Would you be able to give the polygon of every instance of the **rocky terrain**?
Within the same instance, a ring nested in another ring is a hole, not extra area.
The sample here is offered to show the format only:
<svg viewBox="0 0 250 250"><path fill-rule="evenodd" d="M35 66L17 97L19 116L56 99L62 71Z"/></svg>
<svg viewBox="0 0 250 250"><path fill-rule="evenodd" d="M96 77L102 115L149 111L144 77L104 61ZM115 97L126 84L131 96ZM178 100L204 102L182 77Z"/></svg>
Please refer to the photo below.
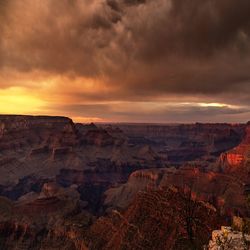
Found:
<svg viewBox="0 0 250 250"><path fill-rule="evenodd" d="M250 164L250 124L202 124L178 125L141 125L115 124L109 125L75 124L71 119L64 117L30 116L0 116L0 249L12 250L17 249L52 250L115 249L199 249L208 244L212 231L223 225L230 224L231 216L238 215L246 216L249 212L246 203L246 197L250 192L250 180L249 176Z"/></svg>
<svg viewBox="0 0 250 250"><path fill-rule="evenodd" d="M204 162L200 164L200 161L185 164L179 168L173 167L158 169L138 170L131 174L127 183L117 186L106 191L105 205L122 209L126 208L131 202L139 191L144 190L158 189L168 185L173 185L182 188L189 187L195 195L205 201L209 202L223 213L224 215L231 216L238 213L243 214L247 213L245 196L249 189L250 180L249 171L250 166L249 162L250 132L250 126L248 125L245 129L244 135L239 145L230 150L223 153L218 157L216 162L210 163Z"/></svg>
<svg viewBox="0 0 250 250"><path fill-rule="evenodd" d="M105 130L97 127L93 124L88 125L74 124L71 119L63 117L4 116L0 116L0 191L0 195L16 200L21 196L30 191L39 192L43 184L49 180L53 180L65 187L76 184L83 195L93 189L93 197L87 197L93 207L97 206L103 191L109 186L126 180L128 175L135 170L150 167L163 167L164 163L158 155L147 145L138 145L130 146L125 137L117 135L113 136Z"/></svg>
<svg viewBox="0 0 250 250"><path fill-rule="evenodd" d="M222 221L214 207L207 203L193 198L188 190L181 190L166 187L165 189L139 193L125 212L120 212L114 209L108 216L102 217L97 219L86 210L86 203L80 201L78 193L74 186L67 188L60 187L54 183L45 183L40 193L29 193L24 196L20 197L18 201L14 202L4 198L0 198L0 249L38 249L42 250L53 249L77 250L94 249L190 249L190 247L201 247L207 242L211 233Z"/></svg>
<svg viewBox="0 0 250 250"><path fill-rule="evenodd" d="M231 227L226 227L222 226L220 230L214 230L212 233L212 239L211 239L207 248L209 250L231 249L242 250L249 249L250 237L250 235L245 235L243 236L242 232L237 231L233 231Z"/></svg>
<svg viewBox="0 0 250 250"><path fill-rule="evenodd" d="M153 190L145 192L139 192L136 196L132 203L124 213L114 210L110 216L99 218L94 225L90 228L91 242L89 245L91 249L181 249L201 249L204 244L208 241L210 232L216 225L221 223L221 218L219 217L215 208L209 204L196 199L191 195L190 190L179 190L175 188L170 188L166 187L160 190Z"/></svg>
<svg viewBox="0 0 250 250"><path fill-rule="evenodd" d="M195 124L150 125L140 124L117 124L115 125L123 131L128 137L131 144L136 144L145 143L150 144L155 151L168 159L169 164L180 165L189 161L200 159L211 161L215 160L220 154L232 148L240 143L241 139L244 134L245 126L244 124L205 124L197 123ZM107 128L110 126L104 126Z"/></svg>
<svg viewBox="0 0 250 250"><path fill-rule="evenodd" d="M86 204L82 204L79 199L80 195L73 187L65 189L60 187L53 183L45 183L40 194L32 192L20 197L18 201L14 202L4 198L0 198L0 220L0 249L54 249L66 249L64 250L78 249L82 250L87 249L84 243L82 236L88 226L92 220L92 215L83 210Z"/></svg>
<svg viewBox="0 0 250 250"><path fill-rule="evenodd" d="M187 187L191 189L194 195L198 197L204 201L208 202L218 209L222 214L230 216L235 213L244 213L245 209L245 199L244 190L245 186L243 182L229 175L208 171L210 172L203 172L198 168L194 168L189 166L178 169L173 168L169 169L161 169L139 170L131 174L127 183L108 189L105 193L106 196L105 201L106 206L122 209L126 209L139 191L163 189L165 186L170 185L185 189Z"/></svg>
<svg viewBox="0 0 250 250"><path fill-rule="evenodd" d="M219 165L221 166L223 172L232 173L237 173L237 174L242 176L243 180L246 176L248 180L248 174L250 170L250 124L249 122L246 128L245 136L244 137L240 144L235 147L232 149L226 152L221 154L219 161Z"/></svg>

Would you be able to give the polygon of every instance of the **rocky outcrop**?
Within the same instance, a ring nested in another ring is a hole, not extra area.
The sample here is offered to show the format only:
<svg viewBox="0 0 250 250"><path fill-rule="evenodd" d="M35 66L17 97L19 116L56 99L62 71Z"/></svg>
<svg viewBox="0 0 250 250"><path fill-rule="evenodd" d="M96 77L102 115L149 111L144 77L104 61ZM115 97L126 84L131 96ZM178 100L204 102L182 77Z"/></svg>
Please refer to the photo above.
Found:
<svg viewBox="0 0 250 250"><path fill-rule="evenodd" d="M106 131L101 129L97 129L99 130L89 130L85 135L84 140L83 138L83 143L90 144L88 145L93 145L101 147L113 145L115 141L113 137Z"/></svg>
<svg viewBox="0 0 250 250"><path fill-rule="evenodd" d="M88 247L92 249L155 249L159 250L164 249L200 249L203 244L207 243L212 231L220 220L217 216L216 211L211 205L196 200L192 200L188 194L174 188L170 189L166 188L161 190L153 190L145 192L140 192L126 211L123 214L115 210L111 213L109 217L101 217L93 225L90 230Z"/></svg>
<svg viewBox="0 0 250 250"><path fill-rule="evenodd" d="M54 155L61 148L69 148L76 147L79 143L75 127L71 119L64 117L31 116L2 116L0 118L0 148L1 152L0 161L0 184L9 185L16 183L22 178L31 174L44 171L48 172L48 175L53 175L53 172L58 172L57 168L53 168L49 171L45 170L47 165L53 165Z"/></svg>
<svg viewBox="0 0 250 250"><path fill-rule="evenodd" d="M34 176L27 176L19 180L17 184L13 186L0 186L0 194L3 196L7 197L12 200L16 200L20 197L28 193L33 192L40 192L44 184L45 183L49 181L50 180L46 178L42 178Z"/></svg>
<svg viewBox="0 0 250 250"><path fill-rule="evenodd" d="M139 191L154 190L159 188L160 182L163 175L166 174L167 170L139 170L134 172L129 176L129 177L128 181L124 184L119 185L115 187L113 187L109 189L105 192L105 196L104 205L109 208L110 207L116 208L124 210L125 209L131 204L133 200L136 196Z"/></svg>
<svg viewBox="0 0 250 250"><path fill-rule="evenodd" d="M12 250L17 249L24 250L33 249L46 250L50 249L59 250L87 250L83 237L93 217L85 211L81 209L79 201L80 194L73 188L66 189L59 187L54 183L46 183L43 187L42 192L21 197L17 203L0 197L0 249Z"/></svg>
<svg viewBox="0 0 250 250"><path fill-rule="evenodd" d="M88 124L76 123L75 125L77 130L82 134L84 135L89 131L98 130L98 127L93 123Z"/></svg>
<svg viewBox="0 0 250 250"><path fill-rule="evenodd" d="M64 117L58 117L36 116L12 116L2 115L0 118L0 139L1 137L0 147L1 151L7 150L16 151L20 150L26 147L38 144L39 145L43 144L47 145L51 148L58 146L66 145L71 146L76 145L77 141L75 128L73 123L71 119Z"/></svg>
<svg viewBox="0 0 250 250"><path fill-rule="evenodd" d="M250 125L248 125L245 130L245 135L241 143L236 147L229 151L225 153L221 154L219 161L219 165L222 169L225 172L238 174L244 178L244 174L246 178L247 177L250 170Z"/></svg>
<svg viewBox="0 0 250 250"><path fill-rule="evenodd" d="M124 184L118 185L109 189L105 193L105 199L104 203L108 208L111 207L124 210L129 206L139 191L155 190L164 188L166 186L175 186L181 188L190 187L194 195L200 199L213 204L222 215L228 216L232 216L239 213L244 214L246 213L245 198L245 187L244 182L241 181L236 177L225 174L213 172L205 172L196 167L191 166L187 166L179 169L174 168L162 169L139 170L131 174L128 181Z"/></svg>
<svg viewBox="0 0 250 250"><path fill-rule="evenodd" d="M212 240L210 240L208 247L205 249L210 250L230 249L235 250L244 250L249 249L250 239L250 235L243 235L242 232L237 231L233 231L231 227L226 227L222 226L220 230L214 230L212 233Z"/></svg>

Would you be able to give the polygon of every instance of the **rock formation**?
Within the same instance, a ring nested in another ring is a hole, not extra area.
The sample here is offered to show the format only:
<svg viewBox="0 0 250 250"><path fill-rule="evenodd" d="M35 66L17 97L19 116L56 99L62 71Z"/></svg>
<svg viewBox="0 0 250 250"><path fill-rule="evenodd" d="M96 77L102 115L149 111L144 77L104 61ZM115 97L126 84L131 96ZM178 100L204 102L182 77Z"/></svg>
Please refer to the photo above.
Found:
<svg viewBox="0 0 250 250"><path fill-rule="evenodd" d="M226 227L222 226L220 230L214 230L212 233L212 239L211 239L207 248L209 250L231 249L234 250L244 250L249 249L250 237L250 235L245 235L243 236L242 232L237 231L233 231L231 227Z"/></svg>
<svg viewBox="0 0 250 250"><path fill-rule="evenodd" d="M139 170L131 174L127 182L125 183L109 189L105 193L106 197L104 203L108 209L110 207L125 210L133 200L139 191L155 190L160 189L166 186L175 186L181 188L190 188L194 195L207 202L213 204L221 214L231 216L237 213L245 214L246 210L244 189L245 187L244 183L232 176L220 173L212 172L202 172L199 168L189 167L184 167L179 169L173 168L165 169L161 169Z"/></svg>
<svg viewBox="0 0 250 250"><path fill-rule="evenodd" d="M105 189L112 184L126 180L127 176L134 170L156 166L162 166L163 164L157 154L144 145L129 146L124 135L121 135L121 131L113 131L112 135L104 129L100 128L93 124L88 125L74 124L71 119L63 117L29 116L0 116L0 191L0 195L4 195L12 199L17 199L21 196L31 191L39 192L43 183L49 180L57 180L62 186L69 186L73 184L81 185L81 190L85 190L83 186L98 185L101 192L98 199L101 199L102 194ZM67 178L64 176L67 172ZM150 151L150 155L146 154Z"/></svg>
<svg viewBox="0 0 250 250"><path fill-rule="evenodd" d="M39 194L30 194L20 198L17 202L13 202L5 198L0 198L0 249L22 249L26 250L31 249L48 250L46 249L83 250L87 250L82 236L85 232L93 217L87 212L81 209L79 201L80 194L73 188L64 189L59 187L53 183L44 184L42 192Z"/></svg>
<svg viewBox="0 0 250 250"><path fill-rule="evenodd" d="M245 130L245 134L243 139L239 145L225 153L222 153L219 160L219 164L222 169L223 172L236 173L244 178L245 177L241 175L243 175L247 176L250 170L250 125L248 125Z"/></svg>
<svg viewBox="0 0 250 250"><path fill-rule="evenodd" d="M249 165L250 125L232 124L152 125L127 125L122 124L112 125L74 124L71 119L64 117L26 116L0 116L0 249L10 250L19 249L51 250L120 249L186 249L194 247L200 249L203 245L207 244L212 231L224 223L226 219L237 213L242 214L246 213L245 200L246 192L250 192Z"/></svg>
<svg viewBox="0 0 250 250"><path fill-rule="evenodd" d="M242 139L246 125L242 124L203 124L197 123L195 124L184 124L162 125L147 125L141 124L137 125L131 124L120 124L116 125L127 135L131 144L147 143L152 146L155 151L163 156L168 158L170 164L182 164L188 161L192 161L204 157L209 157L210 159L217 160L213 157L218 156L222 153L232 148L240 143Z"/></svg>
<svg viewBox="0 0 250 250"><path fill-rule="evenodd" d="M164 249L200 249L208 240L213 229L221 222L216 212L215 208L208 204L191 198L189 194L174 188L165 188L161 190L153 190L145 192L139 192L132 203L123 214L115 210L111 213L109 217L101 217L91 226L90 233L89 244L90 249L155 249L159 250Z"/></svg>

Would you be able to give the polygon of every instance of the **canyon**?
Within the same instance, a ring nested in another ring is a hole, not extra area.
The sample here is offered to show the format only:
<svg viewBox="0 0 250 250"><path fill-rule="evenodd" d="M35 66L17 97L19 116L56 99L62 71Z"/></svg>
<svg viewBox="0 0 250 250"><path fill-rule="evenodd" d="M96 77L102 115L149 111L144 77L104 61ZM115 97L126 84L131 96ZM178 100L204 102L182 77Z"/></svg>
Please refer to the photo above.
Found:
<svg viewBox="0 0 250 250"><path fill-rule="evenodd" d="M33 249L37 250L58 249L70 250L103 249L199 249L208 244L212 232L221 226L230 224L230 220L234 215L247 216L249 212L246 202L246 197L250 192L250 123L242 124L140 124L85 124L75 123L69 118L65 117L0 115L0 249Z"/></svg>

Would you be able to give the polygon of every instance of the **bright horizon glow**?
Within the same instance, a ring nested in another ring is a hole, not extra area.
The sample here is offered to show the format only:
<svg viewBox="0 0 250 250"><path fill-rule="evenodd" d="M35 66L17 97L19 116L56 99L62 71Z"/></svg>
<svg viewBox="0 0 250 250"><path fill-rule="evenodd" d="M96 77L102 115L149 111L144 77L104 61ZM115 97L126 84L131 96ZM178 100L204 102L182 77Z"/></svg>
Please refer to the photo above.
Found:
<svg viewBox="0 0 250 250"><path fill-rule="evenodd" d="M229 105L221 103L198 103L199 106L204 107L218 107L219 108L228 107Z"/></svg>
<svg viewBox="0 0 250 250"><path fill-rule="evenodd" d="M42 100L28 93L27 92L24 88L18 87L10 87L12 88L4 89L0 90L0 113L5 114L18 114L33 113L37 113L41 112L43 107L46 103Z"/></svg>
<svg viewBox="0 0 250 250"><path fill-rule="evenodd" d="M83 100L72 98L72 93L66 94L68 81L61 81L58 82L53 79L38 81L33 80L40 87L32 89L26 87L16 86L3 89L0 89L0 114L35 115L64 116L71 118L73 121L81 123L91 123L89 122L100 123L130 122L139 123L176 123L209 122L211 118L199 116L209 109L209 113L213 111L214 122L223 122L223 111L228 118L229 122L237 120L230 120L230 113L233 110L244 110L246 107L217 102L201 102L197 101L185 102L178 102L178 100L164 101L163 99L158 101L137 101L93 100L83 99ZM86 94L91 94L90 90L105 93L105 91L98 89L98 84L92 88L93 82L85 80L86 89L81 88L80 95L84 89ZM77 83L72 82L71 86L71 90L76 89L80 89L78 80ZM196 119L189 119L189 113L192 113L192 110L198 114ZM239 114L237 122L244 121ZM56 90L57 84L61 84L60 88ZM228 109L230 111L227 115Z"/></svg>
<svg viewBox="0 0 250 250"><path fill-rule="evenodd" d="M81 123L90 123L94 122L93 123L105 122L107 121L100 119L102 118L94 117L72 117L72 119L74 122Z"/></svg>

